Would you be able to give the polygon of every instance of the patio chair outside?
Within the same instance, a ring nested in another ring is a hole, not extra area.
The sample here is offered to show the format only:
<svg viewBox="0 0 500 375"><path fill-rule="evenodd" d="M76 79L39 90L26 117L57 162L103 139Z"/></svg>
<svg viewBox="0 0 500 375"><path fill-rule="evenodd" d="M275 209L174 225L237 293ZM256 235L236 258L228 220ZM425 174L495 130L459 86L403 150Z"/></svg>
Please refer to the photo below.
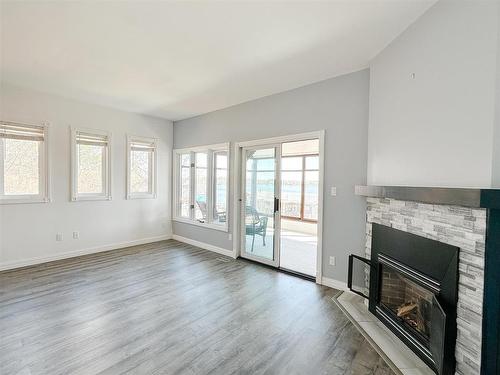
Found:
<svg viewBox="0 0 500 375"><path fill-rule="evenodd" d="M246 231L246 235L252 235L252 241L251 250L253 253L255 238L255 236L258 235L262 236L263 246L266 246L266 242L265 242L267 230L268 218L267 216L260 216L257 210L250 206L246 206L246 218L245 223Z"/></svg>

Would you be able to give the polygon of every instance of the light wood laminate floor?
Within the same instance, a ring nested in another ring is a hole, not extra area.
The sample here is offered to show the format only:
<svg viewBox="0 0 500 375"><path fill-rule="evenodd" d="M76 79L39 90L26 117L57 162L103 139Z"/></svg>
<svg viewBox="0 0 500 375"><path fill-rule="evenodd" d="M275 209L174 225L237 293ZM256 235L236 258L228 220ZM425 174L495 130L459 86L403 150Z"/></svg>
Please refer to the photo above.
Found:
<svg viewBox="0 0 500 375"><path fill-rule="evenodd" d="M171 240L76 258L0 273L0 374L158 374L391 374L390 370L331 300L334 290L243 260L234 260L191 246Z"/></svg>

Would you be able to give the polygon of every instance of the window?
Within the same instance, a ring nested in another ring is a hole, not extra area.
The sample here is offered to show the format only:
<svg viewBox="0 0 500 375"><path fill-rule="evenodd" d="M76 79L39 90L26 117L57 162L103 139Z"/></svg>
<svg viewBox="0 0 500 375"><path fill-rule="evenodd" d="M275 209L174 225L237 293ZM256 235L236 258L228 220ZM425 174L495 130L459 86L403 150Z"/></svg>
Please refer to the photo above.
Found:
<svg viewBox="0 0 500 375"><path fill-rule="evenodd" d="M47 135L47 126L43 125L39 126L0 121L0 203L18 203L45 202L49 201L48 176Z"/></svg>
<svg viewBox="0 0 500 375"><path fill-rule="evenodd" d="M214 206L212 219L214 223L221 224L225 224L227 219L227 212L228 190L227 188L228 184L228 151L218 151L213 154L214 169L213 190L213 198Z"/></svg>
<svg viewBox="0 0 500 375"><path fill-rule="evenodd" d="M319 203L318 199L319 195L319 156L307 156L305 159L304 182L303 214L302 219L317 221L318 217L318 207Z"/></svg>
<svg viewBox="0 0 500 375"><path fill-rule="evenodd" d="M156 198L156 181L157 177L156 156L157 140L150 138L128 136L127 141L127 159L128 163L127 178L127 199L148 198Z"/></svg>
<svg viewBox="0 0 500 375"><path fill-rule="evenodd" d="M175 172L174 176L175 196L175 220L227 231L227 209L228 205L229 169L229 144L221 144L189 149L175 150Z"/></svg>
<svg viewBox="0 0 500 375"><path fill-rule="evenodd" d="M194 206L195 214L195 219L201 222L207 222L208 204L207 198L208 188L208 175L207 171L208 167L207 162L208 157L207 152L195 152L195 175L194 179L195 185L195 202Z"/></svg>
<svg viewBox="0 0 500 375"><path fill-rule="evenodd" d="M85 200L111 200L111 176L110 143L110 137L109 133L97 130L83 129L72 129L72 201Z"/></svg>
<svg viewBox="0 0 500 375"><path fill-rule="evenodd" d="M179 154L180 176L178 180L180 185L178 197L179 211L178 213L180 217L185 218L190 218L191 204L191 153Z"/></svg>
<svg viewBox="0 0 500 375"><path fill-rule="evenodd" d="M285 143L282 145L281 180L281 213L282 217L299 220L312 221L318 221L319 171L319 141L316 139L303 141Z"/></svg>

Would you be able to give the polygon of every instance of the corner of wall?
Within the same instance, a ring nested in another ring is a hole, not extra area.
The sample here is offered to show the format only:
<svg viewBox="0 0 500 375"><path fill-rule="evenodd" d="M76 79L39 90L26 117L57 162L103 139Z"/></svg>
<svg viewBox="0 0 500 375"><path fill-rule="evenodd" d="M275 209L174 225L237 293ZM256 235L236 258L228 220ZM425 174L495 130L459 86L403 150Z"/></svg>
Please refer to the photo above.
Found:
<svg viewBox="0 0 500 375"><path fill-rule="evenodd" d="M491 186L495 188L500 188L500 2L497 5L497 48L496 71L495 96L495 114L494 118L493 141L493 149L492 172L492 179Z"/></svg>

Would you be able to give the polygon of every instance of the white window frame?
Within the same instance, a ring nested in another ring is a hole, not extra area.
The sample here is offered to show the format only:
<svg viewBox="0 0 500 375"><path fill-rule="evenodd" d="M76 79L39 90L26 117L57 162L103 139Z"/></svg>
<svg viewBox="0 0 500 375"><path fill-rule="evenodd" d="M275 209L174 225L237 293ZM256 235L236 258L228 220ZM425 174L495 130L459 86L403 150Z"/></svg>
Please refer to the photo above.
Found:
<svg viewBox="0 0 500 375"><path fill-rule="evenodd" d="M127 184L126 191L127 199L153 199L157 198L157 159L158 139L156 138L137 136L127 134L127 169L126 173L127 179ZM132 144L135 143L147 143L153 145L151 163L149 172L150 176L149 187L150 191L145 193L143 192L131 192L131 160Z"/></svg>
<svg viewBox="0 0 500 375"><path fill-rule="evenodd" d="M12 123L16 125L35 126L43 128L44 140L40 143L38 165L39 163L39 194L27 195L4 195L3 188L4 171L3 170L4 164L0 162L0 205L15 204L43 203L47 203L51 201L49 151L49 122L43 122L37 125L14 121L1 121L5 123ZM4 152L3 148L0 147L0 152Z"/></svg>
<svg viewBox="0 0 500 375"><path fill-rule="evenodd" d="M231 169L230 142L189 148L177 149L173 149L173 167L174 171L173 178L173 219L175 221L212 229L222 231L228 233L230 192ZM214 162L214 152L225 151L227 154L227 170L226 193L226 221L222 224L215 223L213 220L214 198L214 179L215 175ZM195 178L195 153L202 152L207 153L207 190L207 222L201 222L195 219L194 213L195 197L195 188L194 184ZM190 194L190 218L180 216L180 156L187 153L191 153Z"/></svg>
<svg viewBox="0 0 500 375"><path fill-rule="evenodd" d="M71 127L71 201L85 201L108 200L112 199L111 189L112 163L112 135L110 132L97 129ZM107 137L108 140L104 155L105 158L104 163L103 177L104 191L103 193L90 193L78 194L78 166L77 143L76 139L78 132L93 134Z"/></svg>
<svg viewBox="0 0 500 375"><path fill-rule="evenodd" d="M186 151L180 150L174 150L174 155L173 162L174 166L173 179L174 183L173 190L174 197L173 208L174 212L173 217L179 221L190 221L192 216L193 210L189 207L189 217L185 217L180 215L182 209L181 204L181 190L180 186L181 180L181 157L185 154L189 154L190 158L189 163L189 196L189 203L190 207L194 197L194 180L195 176L193 175L194 165L194 153L190 150Z"/></svg>

